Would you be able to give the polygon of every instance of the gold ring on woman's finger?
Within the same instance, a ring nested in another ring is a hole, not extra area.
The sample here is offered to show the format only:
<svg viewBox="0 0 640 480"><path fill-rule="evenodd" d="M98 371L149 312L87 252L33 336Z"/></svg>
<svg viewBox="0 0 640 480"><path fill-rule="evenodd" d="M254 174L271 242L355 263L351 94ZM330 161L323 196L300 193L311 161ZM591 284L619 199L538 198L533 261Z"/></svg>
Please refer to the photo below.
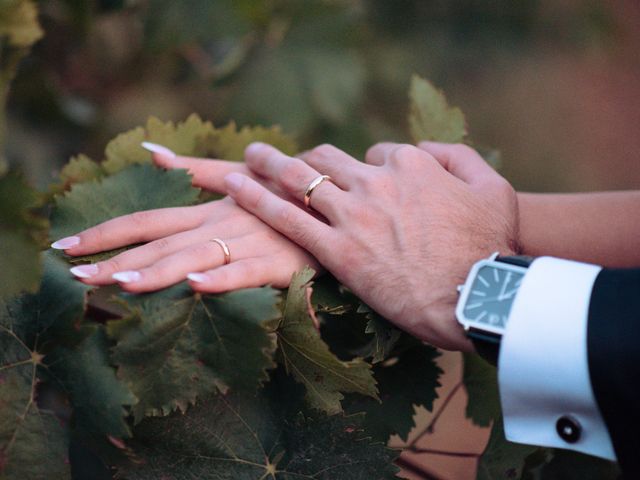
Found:
<svg viewBox="0 0 640 480"><path fill-rule="evenodd" d="M231 259L230 251L228 246L222 239L218 238L214 238L209 241L216 243L222 248L224 256L224 264L226 265L230 263Z"/></svg>

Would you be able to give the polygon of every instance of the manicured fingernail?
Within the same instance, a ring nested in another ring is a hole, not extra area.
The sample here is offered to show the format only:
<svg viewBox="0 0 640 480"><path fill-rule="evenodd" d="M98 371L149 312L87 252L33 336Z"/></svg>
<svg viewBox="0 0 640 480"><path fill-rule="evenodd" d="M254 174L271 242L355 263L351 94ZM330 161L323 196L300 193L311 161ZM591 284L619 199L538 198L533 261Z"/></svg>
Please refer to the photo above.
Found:
<svg viewBox="0 0 640 480"><path fill-rule="evenodd" d="M77 266L70 268L70 272L75 276L79 278L84 278L84 279L93 277L97 274L99 270L97 264L89 264Z"/></svg>
<svg viewBox="0 0 640 480"><path fill-rule="evenodd" d="M112 274L112 278L117 281L124 283L129 283L139 281L141 278L141 274L137 271L123 271Z"/></svg>
<svg viewBox="0 0 640 480"><path fill-rule="evenodd" d="M244 181L243 175L236 173L231 173L224 178L225 183L228 191L233 192L237 192L241 187Z"/></svg>
<svg viewBox="0 0 640 480"><path fill-rule="evenodd" d="M254 142L247 146L245 150L245 154L250 155L258 153L261 150L265 147L265 144L261 142Z"/></svg>
<svg viewBox="0 0 640 480"><path fill-rule="evenodd" d="M189 273L187 276L188 279L194 282L199 283L204 283L210 280L210 279L206 274L198 273Z"/></svg>
<svg viewBox="0 0 640 480"><path fill-rule="evenodd" d="M66 237L59 240L51 244L51 248L60 250L64 250L78 245L80 242L80 237L76 236L69 236L71 237Z"/></svg>
<svg viewBox="0 0 640 480"><path fill-rule="evenodd" d="M173 159L177 156L173 151L168 148L161 145L149 142L142 142L141 145L143 148L151 152L167 156Z"/></svg>

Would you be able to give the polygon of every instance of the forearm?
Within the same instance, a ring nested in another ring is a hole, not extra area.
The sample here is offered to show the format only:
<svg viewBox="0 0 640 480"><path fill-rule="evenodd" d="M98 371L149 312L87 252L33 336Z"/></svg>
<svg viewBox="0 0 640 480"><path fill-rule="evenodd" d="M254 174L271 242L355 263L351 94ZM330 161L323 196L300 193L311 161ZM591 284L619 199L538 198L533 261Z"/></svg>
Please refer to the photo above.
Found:
<svg viewBox="0 0 640 480"><path fill-rule="evenodd" d="M640 266L640 190L619 192L586 193L572 194L544 194L518 193L520 217L520 243L524 254L535 256L547 255L602 265L609 267L629 267Z"/></svg>

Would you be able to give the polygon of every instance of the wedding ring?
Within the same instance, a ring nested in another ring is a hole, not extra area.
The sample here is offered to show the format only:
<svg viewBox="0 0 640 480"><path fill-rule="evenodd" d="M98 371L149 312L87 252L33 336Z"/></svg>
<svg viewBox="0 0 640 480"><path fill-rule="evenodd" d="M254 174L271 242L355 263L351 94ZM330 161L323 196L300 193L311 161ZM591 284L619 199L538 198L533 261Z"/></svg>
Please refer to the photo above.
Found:
<svg viewBox="0 0 640 480"><path fill-rule="evenodd" d="M231 259L230 251L228 246L222 239L218 238L214 238L209 241L216 243L222 248L224 255L224 264L226 265L230 263Z"/></svg>
<svg viewBox="0 0 640 480"><path fill-rule="evenodd" d="M311 195L316 187L326 180L331 181L331 177L327 175L320 175L313 180L308 186L305 192L303 201L306 208L310 208L310 201Z"/></svg>

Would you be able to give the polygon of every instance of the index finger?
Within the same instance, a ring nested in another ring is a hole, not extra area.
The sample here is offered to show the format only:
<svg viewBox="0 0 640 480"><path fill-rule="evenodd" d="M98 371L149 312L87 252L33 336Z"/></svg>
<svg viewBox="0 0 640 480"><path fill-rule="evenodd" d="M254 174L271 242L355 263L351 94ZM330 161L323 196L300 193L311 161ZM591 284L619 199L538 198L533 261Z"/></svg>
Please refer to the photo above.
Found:
<svg viewBox="0 0 640 480"><path fill-rule="evenodd" d="M162 237L197 227L202 223L206 215L209 203L191 207L179 207L150 210L137 212L112 219L78 233L70 237L66 237L55 242L50 246L55 249L65 250L67 254L75 256L91 254L143 242L147 242Z"/></svg>

